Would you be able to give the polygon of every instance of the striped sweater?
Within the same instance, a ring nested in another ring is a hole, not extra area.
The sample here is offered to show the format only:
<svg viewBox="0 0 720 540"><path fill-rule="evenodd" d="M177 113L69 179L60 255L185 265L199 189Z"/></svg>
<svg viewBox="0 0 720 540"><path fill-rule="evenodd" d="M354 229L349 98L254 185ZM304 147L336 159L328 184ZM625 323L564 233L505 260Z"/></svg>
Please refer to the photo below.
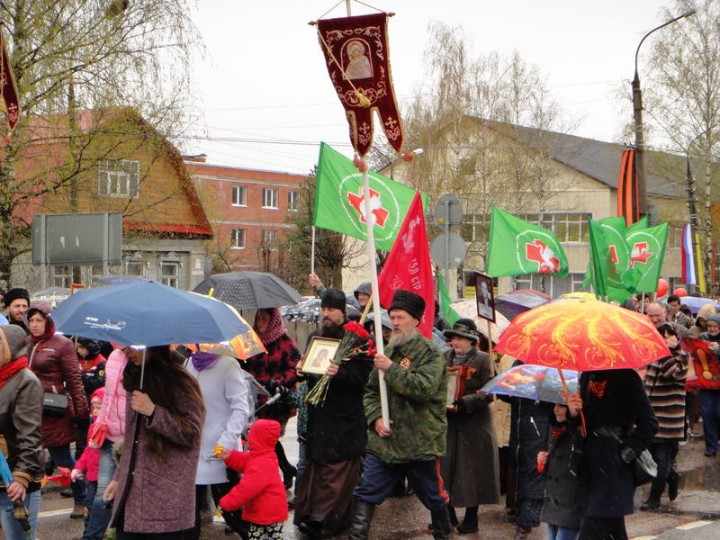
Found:
<svg viewBox="0 0 720 540"><path fill-rule="evenodd" d="M686 394L685 385L688 366L687 354L678 346L672 350L673 356L658 360L648 365L644 381L646 391L658 422L658 430L653 440L655 442L682 441L685 437L685 398Z"/></svg>

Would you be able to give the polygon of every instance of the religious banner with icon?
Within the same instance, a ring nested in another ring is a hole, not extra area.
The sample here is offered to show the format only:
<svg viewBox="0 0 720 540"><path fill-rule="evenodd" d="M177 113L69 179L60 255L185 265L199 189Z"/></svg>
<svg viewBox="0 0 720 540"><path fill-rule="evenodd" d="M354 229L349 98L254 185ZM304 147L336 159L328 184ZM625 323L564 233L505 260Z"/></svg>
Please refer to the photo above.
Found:
<svg viewBox="0 0 720 540"><path fill-rule="evenodd" d="M3 33L3 24L0 25L0 109L6 113L9 131L13 130L19 119L20 113L20 107L17 88Z"/></svg>
<svg viewBox="0 0 720 540"><path fill-rule="evenodd" d="M389 143L399 153L403 140L402 126L392 85L387 35L387 12L343 18L322 19L317 21L319 39L326 61L330 78L345 110L349 125L351 143L360 157L364 157L372 146L373 134L372 110L377 111Z"/></svg>

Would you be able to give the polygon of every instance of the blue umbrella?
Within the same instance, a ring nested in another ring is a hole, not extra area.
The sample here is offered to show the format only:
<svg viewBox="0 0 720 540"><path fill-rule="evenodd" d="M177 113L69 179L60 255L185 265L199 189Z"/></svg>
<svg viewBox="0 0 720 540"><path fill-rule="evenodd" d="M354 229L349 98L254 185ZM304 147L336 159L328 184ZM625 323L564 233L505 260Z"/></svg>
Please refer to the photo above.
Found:
<svg viewBox="0 0 720 540"><path fill-rule="evenodd" d="M713 306L717 310L715 311L720 311L720 306L714 300L707 298L689 296L685 296L680 298L681 305L687 305L695 316L699 310L704 306L709 304Z"/></svg>
<svg viewBox="0 0 720 540"><path fill-rule="evenodd" d="M530 364L522 364L512 368L489 381L481 390L486 393L507 395L560 404L566 403L563 393L562 383L557 368ZM577 391L579 374L576 370L562 370L569 394Z"/></svg>
<svg viewBox="0 0 720 540"><path fill-rule="evenodd" d="M157 346L178 343L214 343L229 340L239 334L250 331L247 324L229 307L221 301L197 294L184 291L149 281L140 281L131 283L81 290L65 300L52 314L57 329L65 334L121 343L127 345Z"/></svg>

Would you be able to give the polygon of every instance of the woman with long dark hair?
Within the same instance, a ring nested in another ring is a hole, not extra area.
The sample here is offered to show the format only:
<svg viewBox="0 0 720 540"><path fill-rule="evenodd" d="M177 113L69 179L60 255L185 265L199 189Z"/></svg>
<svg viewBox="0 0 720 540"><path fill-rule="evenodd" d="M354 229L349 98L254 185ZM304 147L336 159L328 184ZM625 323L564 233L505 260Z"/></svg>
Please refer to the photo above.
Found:
<svg viewBox="0 0 720 540"><path fill-rule="evenodd" d="M194 526L195 472L199 455L202 428L205 414L201 392L197 382L182 366L182 358L165 345L144 350L130 349L128 362L124 370L122 384L128 394L125 437L120 462L113 478L105 492L105 500L114 500L111 525L117 528L119 540L162 539L177 539Z"/></svg>

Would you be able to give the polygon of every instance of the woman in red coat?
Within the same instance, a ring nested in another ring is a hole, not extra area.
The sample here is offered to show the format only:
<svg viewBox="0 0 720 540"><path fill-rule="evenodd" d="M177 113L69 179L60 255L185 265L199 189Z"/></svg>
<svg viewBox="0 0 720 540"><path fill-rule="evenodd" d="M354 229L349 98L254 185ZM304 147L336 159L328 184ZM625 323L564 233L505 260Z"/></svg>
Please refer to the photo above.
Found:
<svg viewBox="0 0 720 540"><path fill-rule="evenodd" d="M42 444L49 452L55 464L72 470L75 465L75 460L70 450L70 443L76 440L77 426L87 426L89 422L89 409L81 378L81 372L73 343L62 335L56 334L54 323L51 316L52 306L45 302L38 302L30 305L26 315L26 323L30 331L27 341L30 367L41 382L44 392L67 395L68 405L65 413L49 413L44 410L42 420ZM76 481L71 484L75 504L70 518L83 518L84 482Z"/></svg>

